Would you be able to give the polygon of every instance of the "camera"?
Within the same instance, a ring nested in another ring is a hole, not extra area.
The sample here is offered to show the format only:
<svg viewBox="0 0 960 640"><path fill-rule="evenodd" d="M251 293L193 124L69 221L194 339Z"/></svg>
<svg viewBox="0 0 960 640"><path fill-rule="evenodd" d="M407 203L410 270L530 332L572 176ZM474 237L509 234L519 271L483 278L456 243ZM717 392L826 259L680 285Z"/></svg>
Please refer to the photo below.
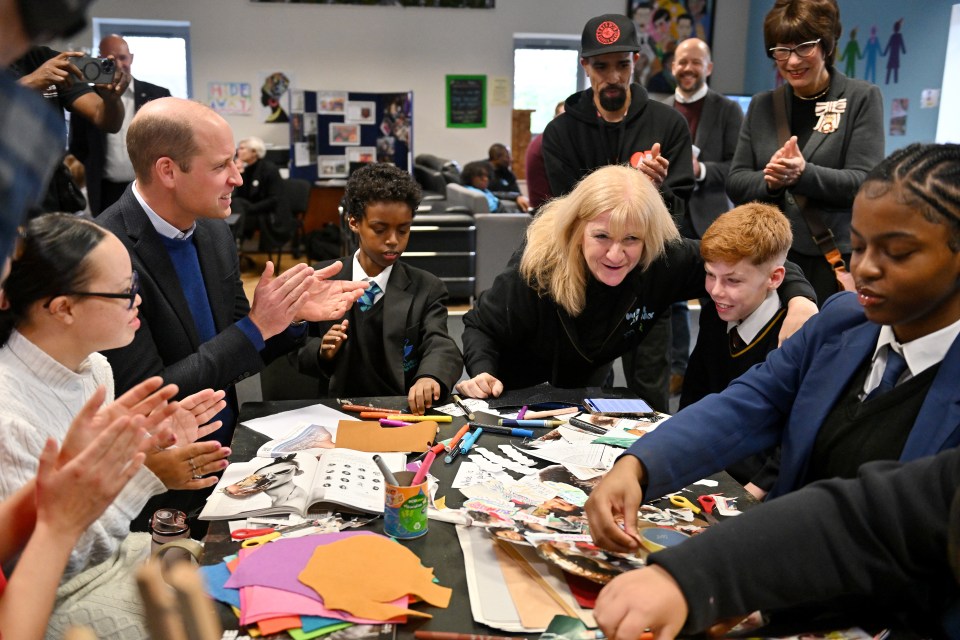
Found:
<svg viewBox="0 0 960 640"><path fill-rule="evenodd" d="M96 58L86 55L73 60L73 64L80 70L83 82L94 84L100 84L104 85L113 83L116 69L116 64L113 59L105 58Z"/></svg>

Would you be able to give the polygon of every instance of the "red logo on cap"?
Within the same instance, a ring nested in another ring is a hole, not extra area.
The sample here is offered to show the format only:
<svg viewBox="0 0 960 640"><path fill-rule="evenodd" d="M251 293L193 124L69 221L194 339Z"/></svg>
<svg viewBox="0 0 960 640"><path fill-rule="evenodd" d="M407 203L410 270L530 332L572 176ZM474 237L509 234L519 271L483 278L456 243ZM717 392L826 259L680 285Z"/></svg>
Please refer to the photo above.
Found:
<svg viewBox="0 0 960 640"><path fill-rule="evenodd" d="M597 42L604 45L609 45L618 41L621 33L619 28L613 21L605 21L598 26L596 33Z"/></svg>

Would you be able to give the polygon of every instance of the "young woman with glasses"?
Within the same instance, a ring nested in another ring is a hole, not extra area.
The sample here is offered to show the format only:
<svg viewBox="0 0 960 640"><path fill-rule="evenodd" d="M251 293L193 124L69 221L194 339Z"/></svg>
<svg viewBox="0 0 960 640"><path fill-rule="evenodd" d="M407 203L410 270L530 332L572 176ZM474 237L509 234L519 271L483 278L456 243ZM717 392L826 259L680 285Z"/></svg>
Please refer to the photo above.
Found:
<svg viewBox="0 0 960 640"><path fill-rule="evenodd" d="M841 258L849 265L851 209L854 197L867 172L884 158L883 107L881 93L876 86L844 76L834 65L841 26L837 0L777 0L764 22L764 37L767 56L773 59L785 85L779 89L758 94L751 102L727 180L727 193L736 205L758 200L779 206L790 220L795 240L787 259L799 265L815 289L821 306L839 288L834 269ZM835 249L829 263L825 255Z"/></svg>
<svg viewBox="0 0 960 640"><path fill-rule="evenodd" d="M90 222L73 216L53 214L31 220L18 244L0 300L0 399L0 499L15 496L38 475L38 464L50 438L67 450L77 443L67 437L72 421L92 397L107 401L93 422L102 429L122 413L153 413L177 392L175 385L159 390L159 378L137 386L114 403L113 374L107 361L98 351L129 345L138 327L138 280L126 249L113 234ZM161 425L174 431L177 447L150 447L143 465L105 511L79 537L67 562L48 633L60 634L71 620L96 621L123 637L127 628L142 628L144 623L131 570L149 551L149 534L130 534L130 522L151 496L173 489L201 489L217 482L206 475L224 469L230 450L214 442L194 442L219 427L219 421L203 426L224 406L223 393L205 390L182 400Z"/></svg>

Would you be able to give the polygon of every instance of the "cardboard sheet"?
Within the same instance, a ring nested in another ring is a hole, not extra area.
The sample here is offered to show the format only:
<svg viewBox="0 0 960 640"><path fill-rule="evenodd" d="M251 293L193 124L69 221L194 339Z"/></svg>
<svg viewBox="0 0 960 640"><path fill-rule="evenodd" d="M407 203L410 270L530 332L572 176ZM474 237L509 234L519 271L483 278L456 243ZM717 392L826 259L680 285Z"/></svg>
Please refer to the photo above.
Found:
<svg viewBox="0 0 960 640"><path fill-rule="evenodd" d="M438 430L438 424L433 421L420 421L404 427L382 427L379 422L365 421L345 421L340 422L337 429L336 448L345 448L368 452L424 452L433 444Z"/></svg>
<svg viewBox="0 0 960 640"><path fill-rule="evenodd" d="M433 570L422 566L419 557L402 545L383 536L363 536L350 538L316 548L311 559L300 575L301 582L315 589L328 607L349 612L354 615L383 620L391 619L403 614L424 617L432 617L427 613L396 606L390 602L403 596L413 595L436 607L444 608L448 606L452 591L433 582Z"/></svg>

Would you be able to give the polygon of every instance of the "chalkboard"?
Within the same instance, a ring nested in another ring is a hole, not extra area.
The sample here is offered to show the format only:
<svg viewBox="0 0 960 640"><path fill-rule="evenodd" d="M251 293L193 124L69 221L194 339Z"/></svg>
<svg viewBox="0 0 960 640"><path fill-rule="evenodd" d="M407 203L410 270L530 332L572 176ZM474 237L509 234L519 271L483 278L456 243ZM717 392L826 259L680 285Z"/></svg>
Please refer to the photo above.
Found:
<svg viewBox="0 0 960 640"><path fill-rule="evenodd" d="M447 127L454 128L484 128L486 124L486 76L482 75L465 76L461 75L447 75L446 79L447 87L446 95L447 101Z"/></svg>

